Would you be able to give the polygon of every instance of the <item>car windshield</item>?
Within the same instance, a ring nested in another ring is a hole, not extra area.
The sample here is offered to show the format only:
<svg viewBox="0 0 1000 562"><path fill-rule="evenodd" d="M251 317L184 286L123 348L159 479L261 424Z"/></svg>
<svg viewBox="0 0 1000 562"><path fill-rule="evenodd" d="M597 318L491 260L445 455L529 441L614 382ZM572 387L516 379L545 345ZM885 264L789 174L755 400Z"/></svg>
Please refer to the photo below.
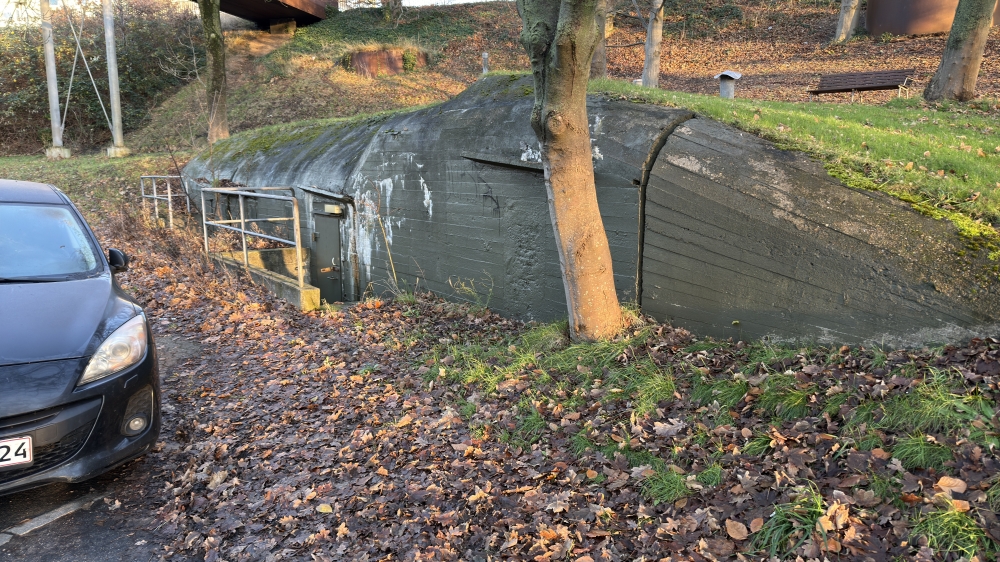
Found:
<svg viewBox="0 0 1000 562"><path fill-rule="evenodd" d="M15 280L36 280L40 281L82 277L97 272L100 261L88 234L70 208L64 206L25 204L0 204L0 282Z"/></svg>

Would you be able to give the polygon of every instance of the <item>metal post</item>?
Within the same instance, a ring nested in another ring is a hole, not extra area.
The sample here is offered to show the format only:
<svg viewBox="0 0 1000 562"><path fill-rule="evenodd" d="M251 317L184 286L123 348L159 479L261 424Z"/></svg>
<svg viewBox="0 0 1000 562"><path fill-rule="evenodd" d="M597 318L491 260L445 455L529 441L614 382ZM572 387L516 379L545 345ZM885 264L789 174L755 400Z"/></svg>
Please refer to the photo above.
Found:
<svg viewBox="0 0 1000 562"><path fill-rule="evenodd" d="M487 52L483 52L482 55L483 73L484 75L488 73L489 71L489 61L488 63L489 56Z"/></svg>
<svg viewBox="0 0 1000 562"><path fill-rule="evenodd" d="M297 199L293 198L291 202L293 207L293 221L294 237L296 248L297 270L300 290L304 285L304 277L302 253L301 237Z"/></svg>
<svg viewBox="0 0 1000 562"><path fill-rule="evenodd" d="M206 257L209 255L209 248L207 230L207 213L205 203L205 194L203 189L200 193L202 202L201 209L203 227L204 241Z"/></svg>
<svg viewBox="0 0 1000 562"><path fill-rule="evenodd" d="M173 221L172 198L172 188L171 183L169 178L166 179L168 191L167 197L168 207L168 227L173 230Z"/></svg>
<svg viewBox="0 0 1000 562"><path fill-rule="evenodd" d="M249 267L248 258L247 242L244 207L244 198L242 194L238 195L240 218L241 238L244 263L245 267Z"/></svg>
<svg viewBox="0 0 1000 562"><path fill-rule="evenodd" d="M60 114L58 86L56 71L51 10L49 0L40 0L40 6L42 21L41 27L44 55L52 138L52 146L45 151L48 158L57 159L70 157L70 150L63 147L62 132L62 123Z"/></svg>
<svg viewBox="0 0 1000 562"><path fill-rule="evenodd" d="M158 196L156 182L157 178L153 177L152 179L154 208L154 221L157 227L159 226L158 221L159 221L158 206Z"/></svg>
<svg viewBox="0 0 1000 562"><path fill-rule="evenodd" d="M112 116L112 126L113 146L108 148L107 153L109 157L121 157L129 155L129 150L124 146L121 109L119 80L115 42L114 19L112 0L102 0L102 7L106 47L106 54L108 66L109 91Z"/></svg>

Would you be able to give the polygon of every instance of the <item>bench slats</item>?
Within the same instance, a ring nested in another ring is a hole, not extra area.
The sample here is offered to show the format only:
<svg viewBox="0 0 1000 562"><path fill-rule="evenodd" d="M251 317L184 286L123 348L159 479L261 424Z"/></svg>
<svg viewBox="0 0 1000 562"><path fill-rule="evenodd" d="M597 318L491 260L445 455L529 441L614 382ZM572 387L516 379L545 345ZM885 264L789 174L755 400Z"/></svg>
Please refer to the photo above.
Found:
<svg viewBox="0 0 1000 562"><path fill-rule="evenodd" d="M893 89L905 85L908 79L915 73L915 69L879 71L822 75L817 87L806 91L811 94Z"/></svg>

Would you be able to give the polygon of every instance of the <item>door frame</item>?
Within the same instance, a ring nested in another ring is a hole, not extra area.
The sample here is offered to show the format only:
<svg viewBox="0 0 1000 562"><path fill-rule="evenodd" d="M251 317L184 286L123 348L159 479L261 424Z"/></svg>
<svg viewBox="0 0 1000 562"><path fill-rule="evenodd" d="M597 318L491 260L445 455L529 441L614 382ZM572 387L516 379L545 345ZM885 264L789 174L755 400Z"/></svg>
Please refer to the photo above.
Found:
<svg viewBox="0 0 1000 562"><path fill-rule="evenodd" d="M346 220L347 216L345 211L338 215L331 213L316 211L311 212L312 228L312 247L313 259L310 261L315 264L317 279L320 274L319 267L319 260L314 258L319 255L317 249L319 241L314 237L318 232L316 225L316 217L326 217L342 221ZM341 298L345 300L348 296L345 290L344 279L346 272L346 267L344 262L342 232L339 235L340 241L338 251L340 259L340 274L339 278ZM343 302L350 302L352 301L343 300Z"/></svg>

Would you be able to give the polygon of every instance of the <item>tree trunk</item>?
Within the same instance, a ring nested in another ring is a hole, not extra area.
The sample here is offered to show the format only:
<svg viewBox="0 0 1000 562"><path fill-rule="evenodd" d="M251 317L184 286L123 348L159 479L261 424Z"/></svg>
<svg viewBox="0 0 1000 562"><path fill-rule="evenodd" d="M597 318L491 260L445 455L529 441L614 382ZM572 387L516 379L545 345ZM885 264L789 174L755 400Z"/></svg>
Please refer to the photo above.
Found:
<svg viewBox="0 0 1000 562"><path fill-rule="evenodd" d="M930 101L945 99L966 101L975 97L975 87L991 25L993 13L997 0L959 0L955 16L941 62L929 85L924 92L924 98Z"/></svg>
<svg viewBox="0 0 1000 562"><path fill-rule="evenodd" d="M227 86L224 37L222 32L220 19L219 0L198 0L202 24L206 38L206 50L208 58L207 81L208 125L208 141L210 145L221 139L229 138L227 107Z"/></svg>
<svg viewBox="0 0 1000 562"><path fill-rule="evenodd" d="M549 208L557 245L569 314L570 336L576 340L593 340L611 337L622 328L622 316L615 289L610 251L597 201L586 102L588 71L597 39L596 10L598 0L518 0L523 26L521 41L529 56L534 80L535 101L530 122L540 144Z"/></svg>
<svg viewBox="0 0 1000 562"><path fill-rule="evenodd" d="M597 34L598 39L596 43L593 57L591 62L590 75L590 79L599 79L607 77L607 56L606 52L607 20L607 0L597 0L596 16Z"/></svg>
<svg viewBox="0 0 1000 562"><path fill-rule="evenodd" d="M658 88L663 27L663 10L664 0L650 0L651 8L649 16L644 50L645 54L644 67L642 77L642 87Z"/></svg>
<svg viewBox="0 0 1000 562"><path fill-rule="evenodd" d="M837 27L832 43L843 43L852 38L860 20L861 9L860 11L861 0L842 0L842 4Z"/></svg>

